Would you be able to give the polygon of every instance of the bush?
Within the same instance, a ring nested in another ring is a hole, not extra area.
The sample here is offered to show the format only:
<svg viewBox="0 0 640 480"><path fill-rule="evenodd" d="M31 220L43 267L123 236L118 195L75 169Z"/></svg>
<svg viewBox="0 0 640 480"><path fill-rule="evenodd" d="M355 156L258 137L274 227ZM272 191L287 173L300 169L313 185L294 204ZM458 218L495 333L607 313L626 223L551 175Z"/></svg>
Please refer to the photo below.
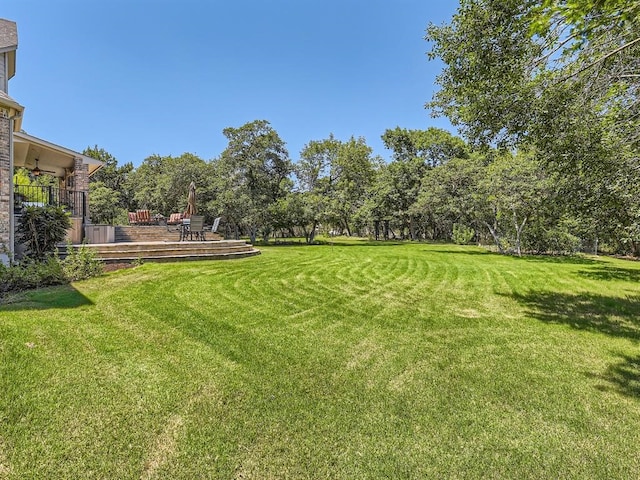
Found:
<svg viewBox="0 0 640 480"><path fill-rule="evenodd" d="M22 263L9 266L0 265L0 293L4 293L67 283L66 277L63 271L62 266L57 257L53 256L42 262L30 260L26 260Z"/></svg>
<svg viewBox="0 0 640 480"><path fill-rule="evenodd" d="M104 271L102 262L98 259L93 251L82 245L78 250L69 248L69 254L64 260L60 260L56 254L42 261L27 258L21 262L10 266L5 266L0 263L0 295L10 292L16 292L29 289L33 289L53 285L59 285L100 275Z"/></svg>
<svg viewBox="0 0 640 480"><path fill-rule="evenodd" d="M98 258L96 254L92 249L88 248L83 244L78 249L72 248L69 243L67 246L67 256L61 263L64 274L69 281L73 281L85 279L103 274L104 269L103 264Z"/></svg>
<svg viewBox="0 0 640 480"><path fill-rule="evenodd" d="M581 250L582 246L581 240L571 232L571 225L566 222L561 221L554 225L548 226L536 224L531 224L527 230L523 238L523 248L530 252L541 254L545 253L558 254L574 254Z"/></svg>
<svg viewBox="0 0 640 480"><path fill-rule="evenodd" d="M62 207L48 206L41 207L33 206L28 206L24 210L17 227L17 240L25 246L27 250L26 255L30 258L41 261L53 255L57 244L63 241L71 224L69 217Z"/></svg>
<svg viewBox="0 0 640 480"><path fill-rule="evenodd" d="M462 224L454 223L453 228L452 241L457 244L464 245L469 243L473 238L475 234L474 230Z"/></svg>

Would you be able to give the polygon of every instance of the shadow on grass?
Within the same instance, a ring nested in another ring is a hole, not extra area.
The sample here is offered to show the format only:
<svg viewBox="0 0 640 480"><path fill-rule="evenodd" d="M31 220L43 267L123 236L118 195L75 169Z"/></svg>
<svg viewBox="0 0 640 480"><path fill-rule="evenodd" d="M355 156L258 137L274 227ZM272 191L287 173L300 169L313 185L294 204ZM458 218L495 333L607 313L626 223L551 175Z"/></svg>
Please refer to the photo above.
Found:
<svg viewBox="0 0 640 480"><path fill-rule="evenodd" d="M595 280L601 280L612 281L617 280L635 282L640 282L640 269L635 269L609 266L605 265L601 265L597 267L587 270L582 270L577 273L584 277Z"/></svg>
<svg viewBox="0 0 640 480"><path fill-rule="evenodd" d="M618 337L636 340L640 340L640 297L629 297L623 298L606 296L595 294L568 294L552 292L536 292L523 295L519 294L510 295L516 300L528 308L527 315L547 323L564 324L576 329L605 334L614 337Z"/></svg>
<svg viewBox="0 0 640 480"><path fill-rule="evenodd" d="M621 394L638 399L640 396L640 356L620 355L621 361L608 367L604 374L600 375L589 375L589 377L605 381L610 384L606 386L601 385L597 387L600 390L607 391L612 389Z"/></svg>
<svg viewBox="0 0 640 480"><path fill-rule="evenodd" d="M436 246L436 248L430 248L429 252L458 254L465 255L489 255L506 258L510 258L519 261L544 263L555 264L567 264L592 265L602 263L596 260L580 256L543 254L539 255L526 255L518 256L514 254L502 254L496 251L486 248L469 245L461 246L455 249L452 245L439 247L435 244L428 244Z"/></svg>
<svg viewBox="0 0 640 480"><path fill-rule="evenodd" d="M525 295L516 294L510 295L530 310L526 313L542 322L567 325L578 330L582 330L635 341L640 340L640 297L629 297L623 298L592 294L564 294L552 292L536 292ZM605 391L611 390L636 399L640 399L640 356L632 356L620 353L620 361L609 366L603 374L586 374L590 378L605 381L606 385L599 384L596 388Z"/></svg>
<svg viewBox="0 0 640 480"><path fill-rule="evenodd" d="M8 294L0 298L0 311L12 311L37 310L76 308L94 304L89 299L82 294L71 285L64 285L60 286L48 287L39 289L31 290Z"/></svg>
<svg viewBox="0 0 640 480"><path fill-rule="evenodd" d="M536 262L544 263L561 264L593 265L602 263L600 261L577 255L524 255L520 257L514 255L513 258L519 261Z"/></svg>
<svg viewBox="0 0 640 480"><path fill-rule="evenodd" d="M479 250L474 246L462 246L458 249L444 247L430 248L424 251L438 253L450 254L475 256L482 255L500 255L496 253L489 250Z"/></svg>
<svg viewBox="0 0 640 480"><path fill-rule="evenodd" d="M296 241L272 241L265 243L262 241L257 241L252 245L256 246L283 247L294 247L307 246L311 247L326 246L339 246L343 247L358 246L389 246L406 244L410 242L396 241L383 241L352 239L338 239L334 240L324 239L319 240L314 240L314 242L310 244L303 240L298 242Z"/></svg>
<svg viewBox="0 0 640 480"><path fill-rule="evenodd" d="M410 243L408 241L392 240L347 240L349 239L343 240L338 239L334 240L325 239L314 242L314 245L331 246L393 246L406 244Z"/></svg>
<svg viewBox="0 0 640 480"><path fill-rule="evenodd" d="M284 240L282 241L270 241L265 243L264 241L257 241L251 244L254 246L259 247L269 246L267 247L297 247L310 245L303 241L288 241Z"/></svg>

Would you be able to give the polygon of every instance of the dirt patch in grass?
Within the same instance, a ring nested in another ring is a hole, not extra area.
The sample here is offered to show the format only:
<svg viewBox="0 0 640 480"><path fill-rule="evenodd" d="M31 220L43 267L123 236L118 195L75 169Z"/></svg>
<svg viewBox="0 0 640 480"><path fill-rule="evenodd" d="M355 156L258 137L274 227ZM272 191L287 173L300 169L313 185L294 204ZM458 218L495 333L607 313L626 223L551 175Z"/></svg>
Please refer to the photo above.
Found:
<svg viewBox="0 0 640 480"><path fill-rule="evenodd" d="M135 266L133 263L127 262L123 262L119 263L106 263L104 266L104 272L109 272L128 268L132 268Z"/></svg>

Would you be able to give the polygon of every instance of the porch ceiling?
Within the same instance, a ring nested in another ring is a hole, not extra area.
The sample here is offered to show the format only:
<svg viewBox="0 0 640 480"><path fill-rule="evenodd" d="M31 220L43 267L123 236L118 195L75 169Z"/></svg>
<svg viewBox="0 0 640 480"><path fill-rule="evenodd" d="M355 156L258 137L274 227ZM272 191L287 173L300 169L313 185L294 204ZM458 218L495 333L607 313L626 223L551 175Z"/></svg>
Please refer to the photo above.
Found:
<svg viewBox="0 0 640 480"><path fill-rule="evenodd" d="M31 170L35 167L37 158L39 169L54 176L62 178L74 168L74 159L78 158L82 159L83 163L88 165L89 176L102 167L103 162L44 140L34 137L23 132L14 132L14 167L24 167Z"/></svg>

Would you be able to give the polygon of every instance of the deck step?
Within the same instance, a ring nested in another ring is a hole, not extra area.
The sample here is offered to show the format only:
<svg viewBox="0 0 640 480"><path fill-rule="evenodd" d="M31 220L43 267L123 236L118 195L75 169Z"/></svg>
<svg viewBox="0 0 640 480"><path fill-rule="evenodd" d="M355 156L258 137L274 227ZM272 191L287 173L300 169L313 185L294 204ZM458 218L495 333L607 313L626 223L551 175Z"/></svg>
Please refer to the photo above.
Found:
<svg viewBox="0 0 640 480"><path fill-rule="evenodd" d="M219 241L185 241L181 242L173 241L137 242L94 244L88 244L84 246L94 251L98 258L106 262L133 261L141 259L151 261L167 261L176 260L241 258L260 254L259 250L255 249L252 245L240 240L223 240ZM67 255L67 247L62 245L59 249L59 253L62 259ZM70 247L78 249L81 245L74 245Z"/></svg>

